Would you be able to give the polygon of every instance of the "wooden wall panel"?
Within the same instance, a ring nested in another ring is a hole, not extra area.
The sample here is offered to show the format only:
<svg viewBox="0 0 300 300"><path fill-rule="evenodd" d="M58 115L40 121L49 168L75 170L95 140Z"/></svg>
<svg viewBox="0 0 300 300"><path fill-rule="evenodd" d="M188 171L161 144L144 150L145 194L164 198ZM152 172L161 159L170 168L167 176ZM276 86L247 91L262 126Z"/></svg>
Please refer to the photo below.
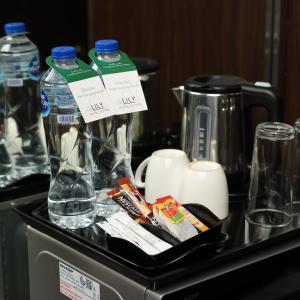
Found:
<svg viewBox="0 0 300 300"><path fill-rule="evenodd" d="M278 82L280 91L283 97L283 105L284 121L291 124L294 124L295 120L300 117L300 0L281 0L281 26L280 59L279 77Z"/></svg>
<svg viewBox="0 0 300 300"><path fill-rule="evenodd" d="M157 59L161 65L161 82L160 86L161 116L163 126L168 127L172 122L180 120L180 108L171 92L171 87L182 83L190 76L208 73L233 74L241 76L251 81L264 80L264 56L266 0L129 0L125 1L117 0L90 0L89 20L90 28L90 47L95 39L114 38L120 40L121 48L131 56L142 56Z"/></svg>

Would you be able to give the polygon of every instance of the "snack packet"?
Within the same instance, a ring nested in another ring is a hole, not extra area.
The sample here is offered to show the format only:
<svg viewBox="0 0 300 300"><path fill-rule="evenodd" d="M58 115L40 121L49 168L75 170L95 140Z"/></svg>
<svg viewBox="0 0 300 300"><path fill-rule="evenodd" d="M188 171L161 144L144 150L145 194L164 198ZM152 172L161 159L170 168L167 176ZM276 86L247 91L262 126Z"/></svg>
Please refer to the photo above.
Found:
<svg viewBox="0 0 300 300"><path fill-rule="evenodd" d="M153 213L152 210L148 204L138 190L137 190L128 177L123 178L116 180L124 192L130 199L133 205L135 205L140 211L145 218L149 220L152 224L157 225L153 217Z"/></svg>
<svg viewBox="0 0 300 300"><path fill-rule="evenodd" d="M166 250L173 246L164 241L153 234L135 222L124 212L118 212L112 216L107 219L107 222L117 229L121 234L125 234L130 240L142 249L147 253L151 255L157 254Z"/></svg>
<svg viewBox="0 0 300 300"><path fill-rule="evenodd" d="M169 197L158 198L154 204L152 205L154 217L158 222L160 226L181 241L184 241L198 234L197 230L187 218L184 212L181 211L176 205L173 198L168 196Z"/></svg>
<svg viewBox="0 0 300 300"><path fill-rule="evenodd" d="M128 195L119 189L115 189L107 193L107 194L111 199L117 203L128 213L130 217L136 221L138 223L149 223L149 221L142 213L132 202Z"/></svg>
<svg viewBox="0 0 300 300"><path fill-rule="evenodd" d="M168 196L160 198L159 198L160 200L169 199L175 204L177 208L185 214L187 218L196 228L202 232L203 232L209 229L206 225L197 218L190 212L177 201L171 196L169 194Z"/></svg>
<svg viewBox="0 0 300 300"><path fill-rule="evenodd" d="M138 207L143 214L143 215L147 216L151 214L152 212L142 195L139 192L133 185L128 177L124 177L124 178L117 180L118 183L124 191L130 198L133 203L134 203L136 207Z"/></svg>
<svg viewBox="0 0 300 300"><path fill-rule="evenodd" d="M180 205L179 207L178 205L179 210L180 210L185 214L187 218L191 223L192 225L202 232L207 231L209 228L202 222L198 219L184 207Z"/></svg>

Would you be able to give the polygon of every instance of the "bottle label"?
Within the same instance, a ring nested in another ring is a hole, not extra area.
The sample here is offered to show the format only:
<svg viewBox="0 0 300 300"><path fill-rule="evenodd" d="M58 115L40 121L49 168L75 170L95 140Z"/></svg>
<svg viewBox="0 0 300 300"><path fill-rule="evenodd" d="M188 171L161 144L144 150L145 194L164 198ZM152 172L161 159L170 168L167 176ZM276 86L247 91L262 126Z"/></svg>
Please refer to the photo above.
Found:
<svg viewBox="0 0 300 300"><path fill-rule="evenodd" d="M40 80L41 75L40 68L40 63L38 55L35 55L32 59L29 65L29 75L30 79L37 81Z"/></svg>
<svg viewBox="0 0 300 300"><path fill-rule="evenodd" d="M74 97L70 94L68 95L59 95L55 97L55 101L54 99L56 105L65 106L63 105L67 106L70 106L75 104L76 106L76 103Z"/></svg>
<svg viewBox="0 0 300 300"><path fill-rule="evenodd" d="M107 62L99 60L96 55L95 49L91 49L89 53L91 59L101 72L102 78L104 85L113 104L115 114L124 114L147 110L147 106L142 88L136 68L133 63L126 54L120 51L118 52L120 56L120 60L116 62Z"/></svg>
<svg viewBox="0 0 300 300"><path fill-rule="evenodd" d="M59 115L58 114L57 119L58 124L78 124L79 122L78 123L78 118L75 117L77 116L71 115Z"/></svg>
<svg viewBox="0 0 300 300"><path fill-rule="evenodd" d="M49 100L45 92L43 91L45 90L41 90L41 113L43 117L45 117L49 115L50 111L50 105Z"/></svg>
<svg viewBox="0 0 300 300"><path fill-rule="evenodd" d="M109 98L100 78L97 72L94 70L87 64L77 58L76 57L76 62L78 67L74 69L64 69L56 66L52 60L51 55L46 59L46 63L55 70L65 78L72 93L85 122L87 123L111 116L113 115L113 111L110 99Z"/></svg>
<svg viewBox="0 0 300 300"><path fill-rule="evenodd" d="M6 80L6 85L9 87L22 87L23 85L23 79L15 78L10 78Z"/></svg>
<svg viewBox="0 0 300 300"><path fill-rule="evenodd" d="M32 53L26 55L22 55L22 57L17 57L15 61L11 61L3 62L2 66L3 70L4 77L6 78L6 83L8 87L20 87L24 85L24 80L30 80L39 81L41 76L40 71L40 64L39 57L36 51L32 56Z"/></svg>
<svg viewBox="0 0 300 300"><path fill-rule="evenodd" d="M0 67L0 84L3 84L4 82L3 72L2 71Z"/></svg>

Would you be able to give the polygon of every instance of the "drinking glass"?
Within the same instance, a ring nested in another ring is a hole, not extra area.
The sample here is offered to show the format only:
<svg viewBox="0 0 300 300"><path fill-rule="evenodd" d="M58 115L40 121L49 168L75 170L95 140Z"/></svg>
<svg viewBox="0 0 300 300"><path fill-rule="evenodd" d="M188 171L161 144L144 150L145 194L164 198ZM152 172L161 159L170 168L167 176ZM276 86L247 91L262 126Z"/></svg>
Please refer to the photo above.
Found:
<svg viewBox="0 0 300 300"><path fill-rule="evenodd" d="M294 154L293 173L293 202L294 222L295 220L294 225L298 227L300 224L300 118L298 118L295 123L295 133L294 150Z"/></svg>
<svg viewBox="0 0 300 300"><path fill-rule="evenodd" d="M248 201L248 209L246 213L246 222L248 222L248 226L254 226L254 231L259 232L263 239L279 229L290 227L292 220L292 169L293 157L292 157L294 137L294 128L287 124L276 122L266 122L256 125L255 141L253 153L251 175Z"/></svg>

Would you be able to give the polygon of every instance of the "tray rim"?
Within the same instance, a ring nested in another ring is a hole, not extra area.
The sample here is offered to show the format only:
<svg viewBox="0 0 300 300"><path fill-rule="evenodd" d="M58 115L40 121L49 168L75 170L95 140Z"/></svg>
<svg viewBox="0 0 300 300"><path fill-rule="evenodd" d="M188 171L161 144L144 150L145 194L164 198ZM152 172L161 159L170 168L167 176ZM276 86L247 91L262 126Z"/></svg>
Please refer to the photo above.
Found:
<svg viewBox="0 0 300 300"><path fill-rule="evenodd" d="M94 243L89 239L83 236L78 235L78 233L72 231L58 226L52 223L36 213L37 209L44 209L47 204L46 200L42 200L37 204L31 204L36 206L35 208L31 209L29 214L31 217L32 221L39 220L45 227L46 231L54 229L61 233L64 236L72 236L79 245L83 242L88 245L97 252L107 254L108 256L118 260L122 263L141 271L142 272L157 272L162 271L166 268L175 263L179 263L187 257L194 253L195 253L209 247L218 249L229 239L228 235L221 232L221 229L223 221L221 220L207 208L205 206L197 204L188 204L193 209L197 209L197 205L200 207L202 212L208 216L208 218L213 220L215 226L210 229L218 233L217 240L213 241L209 240L205 242L200 243L202 234L206 240L209 236L209 232L204 232L184 242L188 244L183 245L183 243L173 247L161 253L154 255L148 255L143 251L134 245L124 240L117 239L118 238L108 237L107 243L115 243L119 240L122 242L123 246L127 246L132 248L128 250L136 251L148 258L147 261L154 265L143 264L145 265L140 265L126 257L123 257L121 254L110 249ZM169 255L173 255L173 259L171 259L164 264L160 261ZM184 250L187 246L192 245L196 244L193 250ZM182 252L177 255L173 253L176 246Z"/></svg>
<svg viewBox="0 0 300 300"><path fill-rule="evenodd" d="M172 283L172 279L176 279L176 273L180 272L181 276L187 275L191 276L194 274L203 274L206 270L220 267L224 264L228 264L228 262L235 262L244 259L244 261L251 256L257 257L257 261L270 257L279 253L285 252L295 248L300 247L300 228L294 228L281 234L272 237L255 243L250 243L246 246L242 246L234 248L229 251L221 252L214 256L210 257L208 261L201 261L201 264L197 264L197 269L189 268L193 265L187 265L185 269L178 268L159 275L146 275L139 271L133 269L115 260L106 253L100 252L89 245L83 245L74 237L69 234L67 238L60 233L64 232L58 228L52 228L51 233L45 231L46 223L34 218L19 210L19 208L14 208L23 218L27 224L59 241L66 240L69 242L65 244L71 247L70 242L74 245L79 245L79 250L76 246L76 250L87 255L93 259L117 270L142 284L146 285L148 288L157 289L161 287ZM268 251L272 253L262 258L259 257L260 253ZM284 249L276 252L272 251L274 245ZM295 245L296 238L299 243ZM63 237L63 239L58 239L57 237ZM285 244L289 244L290 245L285 247ZM42 198L41 202L45 200Z"/></svg>

